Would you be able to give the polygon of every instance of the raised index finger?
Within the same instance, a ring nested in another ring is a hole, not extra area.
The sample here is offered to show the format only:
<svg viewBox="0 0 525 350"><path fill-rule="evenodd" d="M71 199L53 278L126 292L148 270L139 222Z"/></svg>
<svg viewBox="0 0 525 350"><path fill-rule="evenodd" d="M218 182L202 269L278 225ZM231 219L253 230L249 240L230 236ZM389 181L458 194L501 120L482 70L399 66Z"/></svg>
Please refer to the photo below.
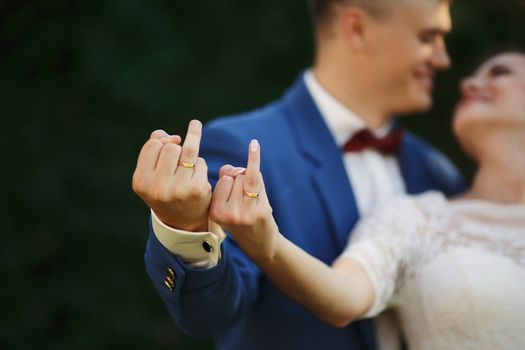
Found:
<svg viewBox="0 0 525 350"><path fill-rule="evenodd" d="M180 161L186 163L191 164L195 164L198 158L201 138L202 132L202 124L197 120L192 120L189 124L187 134L182 147L182 151Z"/></svg>
<svg viewBox="0 0 525 350"><path fill-rule="evenodd" d="M260 177L260 144L255 139L250 142L249 147L247 169L244 184L244 191L251 193L258 193L260 189L259 179Z"/></svg>

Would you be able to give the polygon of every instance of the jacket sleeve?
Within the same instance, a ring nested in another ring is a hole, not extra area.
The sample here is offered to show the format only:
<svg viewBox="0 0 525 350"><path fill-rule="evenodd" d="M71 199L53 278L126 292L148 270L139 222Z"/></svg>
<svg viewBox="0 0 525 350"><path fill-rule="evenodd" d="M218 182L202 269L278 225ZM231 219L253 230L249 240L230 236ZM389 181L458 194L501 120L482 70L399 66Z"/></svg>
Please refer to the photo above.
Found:
<svg viewBox="0 0 525 350"><path fill-rule="evenodd" d="M145 261L147 272L169 313L180 329L189 335L198 338L205 338L211 336L216 332L228 327L237 316L246 312L257 299L258 295L258 284L261 273L257 266L243 253L230 236L226 238L221 247L221 259L216 267L209 269L194 269L184 264L180 258L171 254L158 240L153 232L150 222L150 233L146 248ZM243 144L242 140L236 139L234 135L219 127L206 127L203 133L203 139L201 147L201 156L206 160L209 170L210 183L214 186L217 180L220 167L227 163L237 166L245 166L247 149L248 145ZM166 277L171 274L168 269L172 271L175 276L172 289L166 281Z"/></svg>

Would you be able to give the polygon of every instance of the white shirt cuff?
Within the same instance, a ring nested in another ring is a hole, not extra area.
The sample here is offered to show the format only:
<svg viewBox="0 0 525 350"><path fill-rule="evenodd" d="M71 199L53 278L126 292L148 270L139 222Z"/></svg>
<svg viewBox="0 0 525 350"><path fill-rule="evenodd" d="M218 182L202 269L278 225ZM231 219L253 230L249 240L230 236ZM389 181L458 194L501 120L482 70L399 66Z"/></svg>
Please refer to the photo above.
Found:
<svg viewBox="0 0 525 350"><path fill-rule="evenodd" d="M194 268L199 268L203 269L215 267L221 257L220 245L226 237L226 235L220 226L209 218L208 225L209 232L193 232L175 229L165 224L157 217L155 213L151 209L153 231L156 237L165 248L173 254L180 256L183 262Z"/></svg>

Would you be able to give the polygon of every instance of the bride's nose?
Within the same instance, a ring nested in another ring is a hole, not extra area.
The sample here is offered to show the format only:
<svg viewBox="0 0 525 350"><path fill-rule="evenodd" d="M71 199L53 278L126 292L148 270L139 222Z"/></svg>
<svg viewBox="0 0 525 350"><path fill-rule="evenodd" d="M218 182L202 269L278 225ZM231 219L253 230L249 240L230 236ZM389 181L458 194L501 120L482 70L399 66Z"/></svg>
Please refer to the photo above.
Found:
<svg viewBox="0 0 525 350"><path fill-rule="evenodd" d="M460 85L460 89L461 93L465 96L471 95L479 91L481 87L482 82L481 82L480 78L474 77L468 77L461 80Z"/></svg>

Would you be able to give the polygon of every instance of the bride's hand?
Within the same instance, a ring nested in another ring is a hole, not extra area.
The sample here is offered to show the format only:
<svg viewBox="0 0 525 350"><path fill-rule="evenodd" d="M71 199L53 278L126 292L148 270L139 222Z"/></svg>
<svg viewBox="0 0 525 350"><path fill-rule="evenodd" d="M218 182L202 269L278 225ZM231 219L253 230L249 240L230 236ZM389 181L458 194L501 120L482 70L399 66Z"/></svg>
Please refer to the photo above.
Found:
<svg viewBox="0 0 525 350"><path fill-rule="evenodd" d="M215 188L212 198L210 213L211 218L232 234L238 245L253 259L272 259L275 253L276 243L279 236L278 228L272 215L272 209L269 203L260 171L260 146L257 140L251 140L249 147L247 170L244 174L237 175L235 178L227 175L221 176Z"/></svg>

